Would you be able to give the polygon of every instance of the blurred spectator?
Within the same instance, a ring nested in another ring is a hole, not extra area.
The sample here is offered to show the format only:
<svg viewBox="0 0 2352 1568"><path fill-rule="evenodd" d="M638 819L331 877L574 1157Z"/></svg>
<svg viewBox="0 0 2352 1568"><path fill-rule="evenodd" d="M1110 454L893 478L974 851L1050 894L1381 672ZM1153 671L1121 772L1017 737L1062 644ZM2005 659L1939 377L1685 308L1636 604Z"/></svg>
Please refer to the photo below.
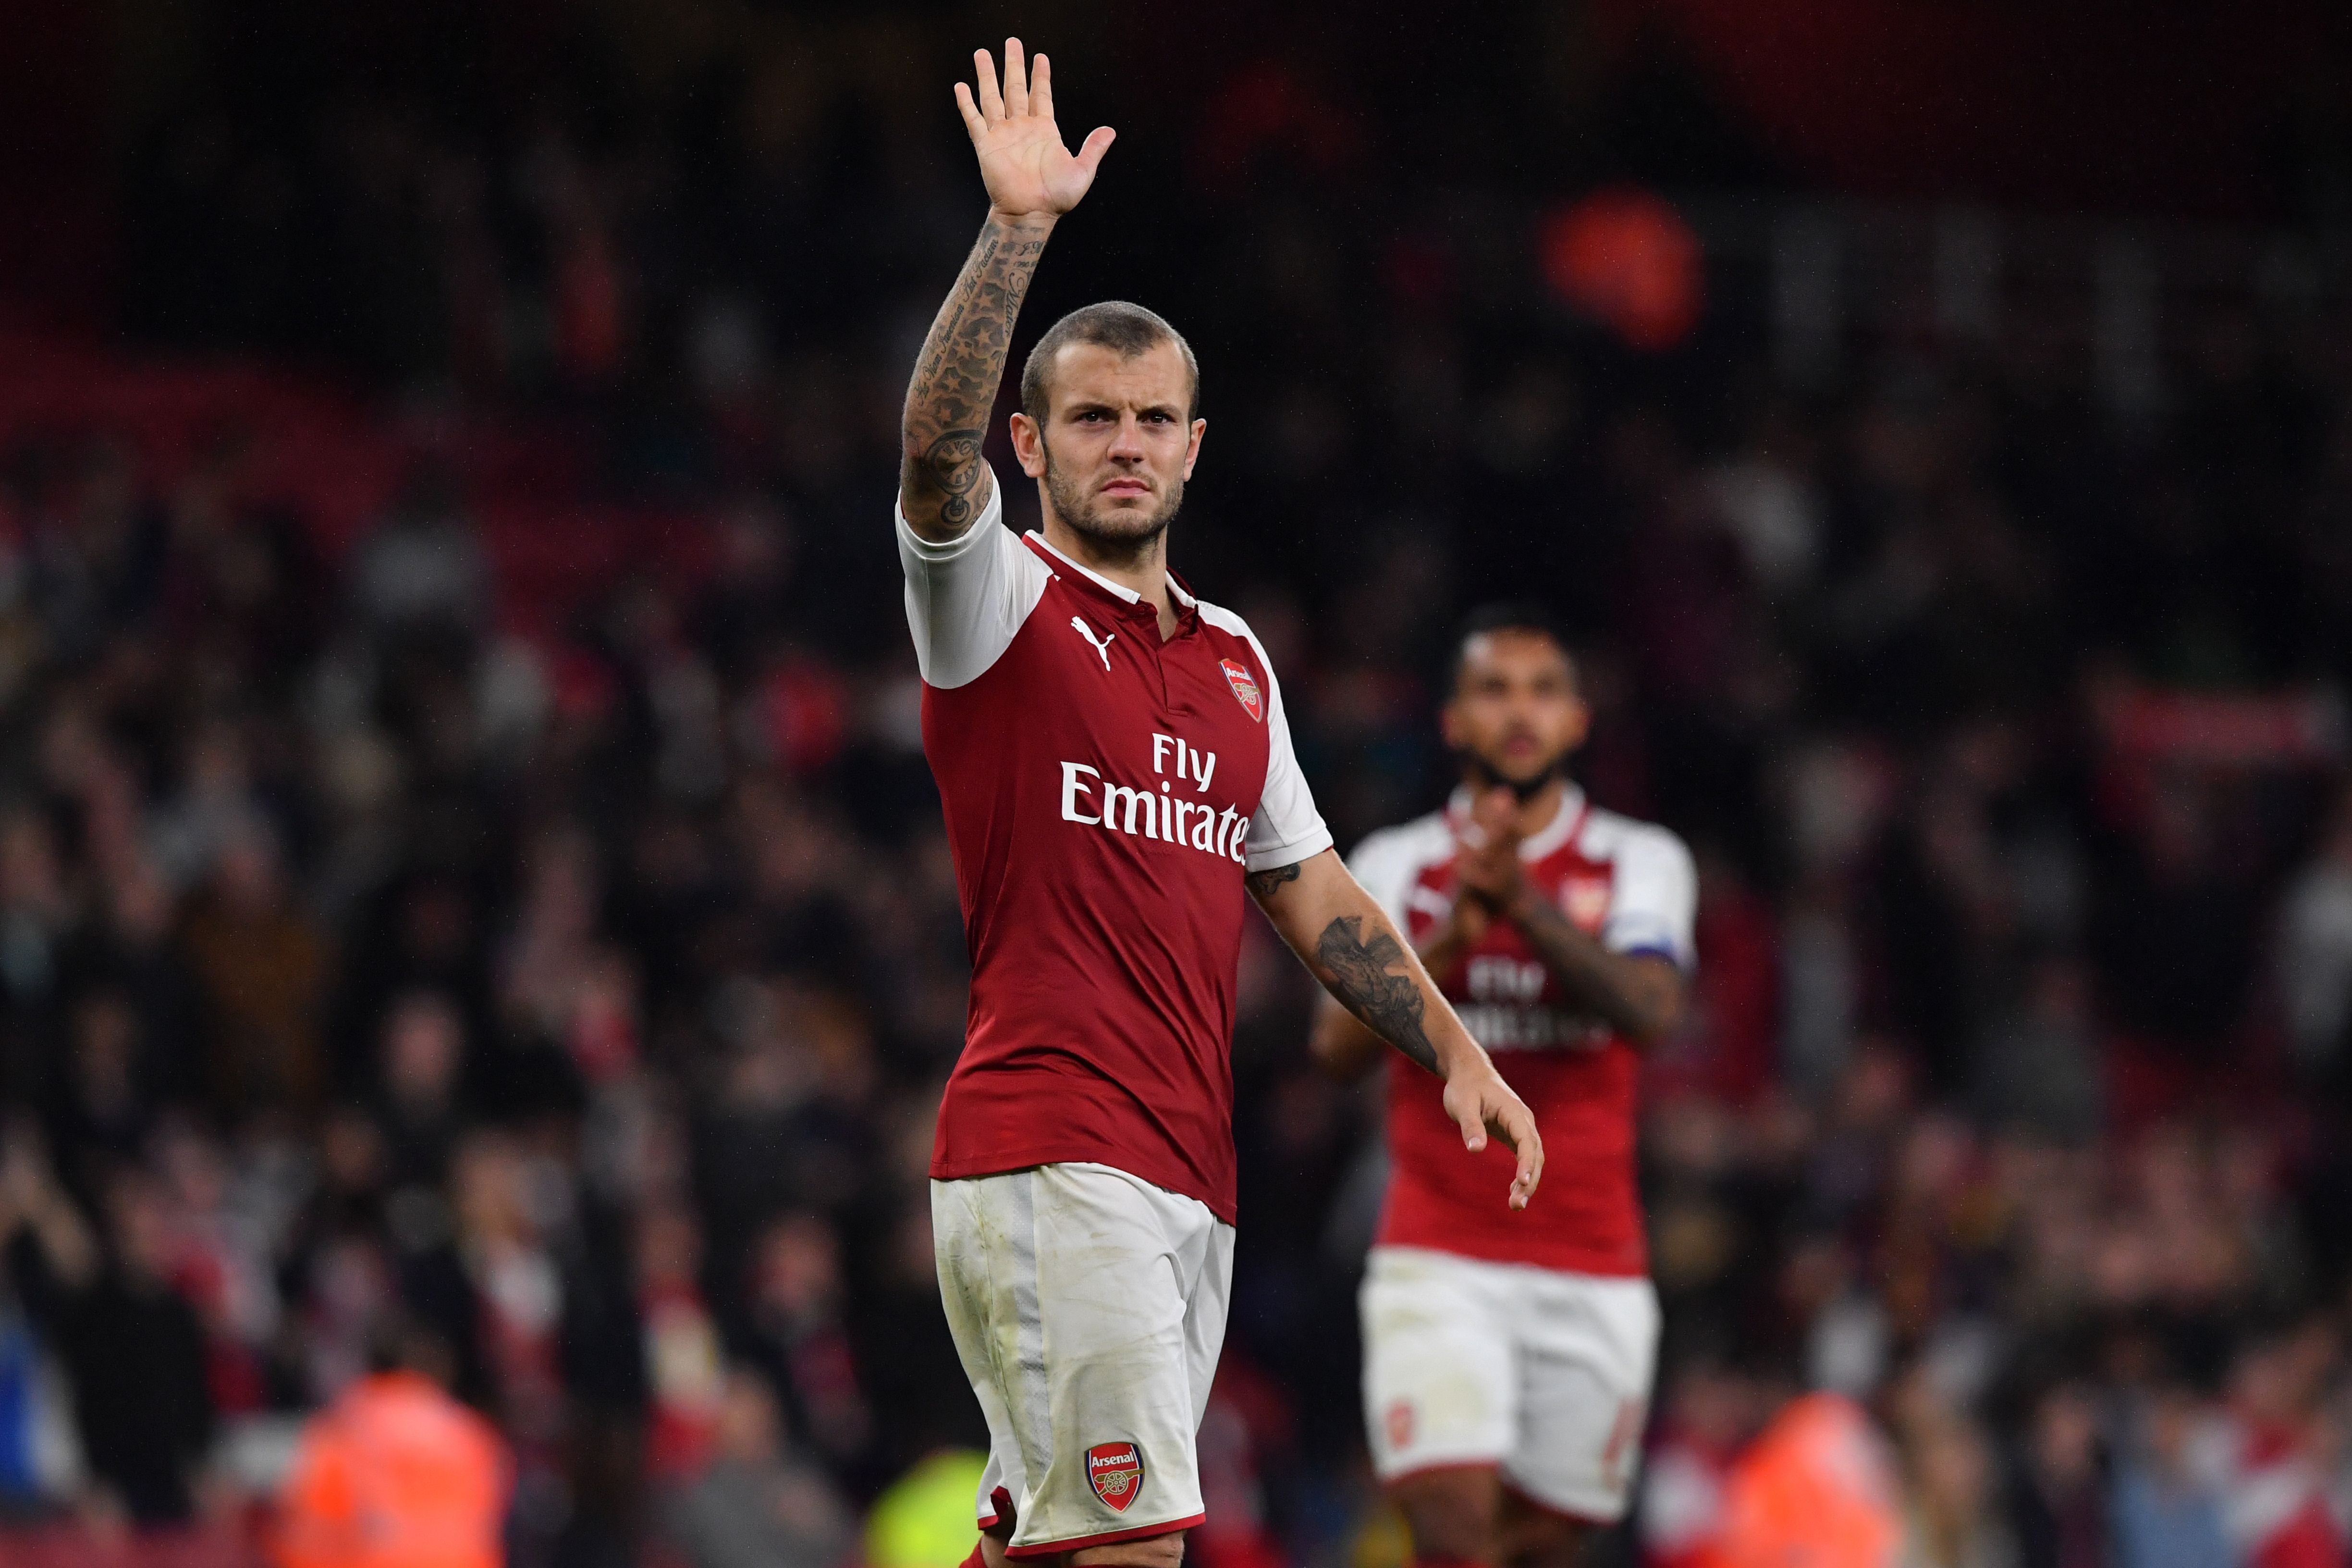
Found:
<svg viewBox="0 0 2352 1568"><path fill-rule="evenodd" d="M416 1326L392 1321L381 1327L372 1369L307 1424L281 1494L275 1554L281 1568L499 1568L507 1561L501 1533L510 1479L504 1447L491 1426L447 1395L448 1352Z"/></svg>
<svg viewBox="0 0 2352 1568"><path fill-rule="evenodd" d="M429 993L416 993L396 1001L383 1023L377 1118L384 1146L383 1179L394 1189L438 1189L446 1177L465 1117L459 1093L465 1052L463 1024L446 999Z"/></svg>
<svg viewBox="0 0 2352 1568"><path fill-rule="evenodd" d="M2225 1526L2222 1499L2196 1472L2192 1452L2201 1406L2190 1392L2174 1384L2151 1391L2136 1444L2137 1454L2119 1468L2114 1489L2114 1562L2117 1568L2229 1568L2235 1561Z"/></svg>
<svg viewBox="0 0 2352 1568"><path fill-rule="evenodd" d="M861 1457L874 1433L845 1318L839 1243L831 1226L816 1216L803 1215L781 1218L758 1239L750 1255L748 1319L750 1357L782 1394L789 1430L799 1444L835 1464L848 1463Z"/></svg>
<svg viewBox="0 0 2352 1568"><path fill-rule="evenodd" d="M2110 1542L2110 1492L2094 1401L2088 1389L2068 1384L2051 1390L2039 1400L2026 1421L2021 1449L2011 1464L2009 1528L2021 1568L2102 1568L2116 1558Z"/></svg>
<svg viewBox="0 0 2352 1568"><path fill-rule="evenodd" d="M34 1152L19 1153L12 1138L6 1183L13 1205L37 1239L47 1311L75 1396L75 1420L103 1510L118 1510L138 1524L183 1523L193 1517L215 1421L203 1323L170 1284L171 1247L164 1194L155 1179L131 1169L115 1175L106 1192L108 1225L101 1260Z"/></svg>
<svg viewBox="0 0 2352 1568"><path fill-rule="evenodd" d="M713 1458L696 1478L682 1481L665 1507L665 1532L691 1568L833 1568L854 1543L852 1513L820 1469L795 1457L782 1436L775 1401L759 1374L738 1366L726 1372L717 1410Z"/></svg>
<svg viewBox="0 0 2352 1568"><path fill-rule="evenodd" d="M317 1031L328 976L329 947L298 905L274 832L256 820L241 823L220 847L207 889L189 915L184 940L208 1006L207 1076L215 1102L229 1114L313 1108L326 1085Z"/></svg>
<svg viewBox="0 0 2352 1568"><path fill-rule="evenodd" d="M1906 1530L1900 1559L1903 1568L2015 1568L2021 1559L1998 1504L1992 1459L1984 1435L1967 1420L1939 1417L1920 1423L1906 1442Z"/></svg>
<svg viewBox="0 0 2352 1568"><path fill-rule="evenodd" d="M2288 886L2281 918L2279 973L2290 1042L2297 1065L2312 1081L2326 1085L2339 1107L2345 1097L2347 1067L2352 1067L2352 791L2337 800L2315 853Z"/></svg>
<svg viewBox="0 0 2352 1568"><path fill-rule="evenodd" d="M725 1420L722 1352L716 1326L701 1293L702 1240L698 1222L681 1205L655 1203L643 1209L636 1226L636 1282L638 1310L643 1326L649 1400L646 1464L655 1480L676 1483L699 1472L708 1462Z"/></svg>

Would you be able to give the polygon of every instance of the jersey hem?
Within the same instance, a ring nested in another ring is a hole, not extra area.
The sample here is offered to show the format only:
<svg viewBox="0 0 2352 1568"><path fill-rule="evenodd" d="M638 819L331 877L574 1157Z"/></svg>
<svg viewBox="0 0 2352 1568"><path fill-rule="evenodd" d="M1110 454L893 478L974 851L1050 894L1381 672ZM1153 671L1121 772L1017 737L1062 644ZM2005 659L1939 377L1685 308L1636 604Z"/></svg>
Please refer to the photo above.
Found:
<svg viewBox="0 0 2352 1568"><path fill-rule="evenodd" d="M1053 1152L950 1161L934 1158L927 1175L932 1181L974 1180L1055 1164L1101 1166L1145 1183L1172 1195L1201 1203L1220 1222L1231 1227L1236 1225L1234 1205L1200 1190L1202 1184L1169 1179L1169 1173L1139 1168L1144 1163L1106 1156L1105 1152L1060 1150Z"/></svg>
<svg viewBox="0 0 2352 1568"><path fill-rule="evenodd" d="M1572 1275L1613 1281L1649 1279L1646 1254L1638 1258L1633 1267L1626 1267L1620 1255L1607 1258L1567 1252L1543 1257L1533 1256L1528 1247L1507 1248L1395 1237L1382 1233L1372 1242L1373 1250L1423 1251L1469 1259L1473 1261L1531 1268L1549 1273Z"/></svg>
<svg viewBox="0 0 2352 1568"><path fill-rule="evenodd" d="M1205 1512L1196 1512L1189 1516L1160 1523L1145 1524L1109 1532L1028 1543L1006 1548L1007 1558L1021 1559L1056 1554L1098 1546L1112 1544L1192 1529L1205 1522Z"/></svg>

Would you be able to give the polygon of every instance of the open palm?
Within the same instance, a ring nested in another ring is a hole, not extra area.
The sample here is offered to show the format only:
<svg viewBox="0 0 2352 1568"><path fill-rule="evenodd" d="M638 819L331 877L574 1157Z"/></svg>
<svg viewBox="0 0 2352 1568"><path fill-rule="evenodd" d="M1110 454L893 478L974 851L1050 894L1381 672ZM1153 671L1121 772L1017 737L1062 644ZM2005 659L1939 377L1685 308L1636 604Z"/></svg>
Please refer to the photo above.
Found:
<svg viewBox="0 0 2352 1568"><path fill-rule="evenodd" d="M975 51L978 99L967 84L957 82L955 95L979 158L982 177L994 209L1005 217L1056 216L1072 209L1085 195L1115 133L1109 127L1097 127L1075 155L1066 149L1054 118L1049 61L1043 53L1034 58L1034 71L1025 68L1020 39L1008 37L1001 92L992 58L986 49Z"/></svg>

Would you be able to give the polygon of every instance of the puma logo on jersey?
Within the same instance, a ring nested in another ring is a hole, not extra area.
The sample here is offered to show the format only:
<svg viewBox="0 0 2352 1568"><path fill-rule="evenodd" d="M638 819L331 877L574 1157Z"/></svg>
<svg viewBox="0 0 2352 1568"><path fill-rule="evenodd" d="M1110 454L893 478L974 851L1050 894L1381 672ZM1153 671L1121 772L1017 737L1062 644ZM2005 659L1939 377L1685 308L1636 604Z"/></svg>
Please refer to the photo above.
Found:
<svg viewBox="0 0 2352 1568"><path fill-rule="evenodd" d="M1101 658L1104 669L1108 670L1108 647L1109 642L1115 640L1117 634L1111 633L1098 640L1085 621L1080 616L1073 616L1070 624L1095 649Z"/></svg>

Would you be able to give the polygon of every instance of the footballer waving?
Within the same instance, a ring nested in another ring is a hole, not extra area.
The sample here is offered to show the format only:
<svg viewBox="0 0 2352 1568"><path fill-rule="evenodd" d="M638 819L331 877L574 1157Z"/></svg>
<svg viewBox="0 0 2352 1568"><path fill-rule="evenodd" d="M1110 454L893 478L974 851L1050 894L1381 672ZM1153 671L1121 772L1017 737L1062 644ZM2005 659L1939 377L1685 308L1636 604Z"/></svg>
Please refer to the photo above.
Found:
<svg viewBox="0 0 2352 1568"><path fill-rule="evenodd" d="M1007 39L1001 79L987 51L975 53L977 84L954 89L991 204L981 235L926 339L907 395L897 535L923 689L924 746L940 791L973 967L966 1040L940 1108L930 1176L938 1264L950 1327L992 1434L971 1568L1001 1568L1007 1558L1174 1568L1202 1509L1193 1444L1225 1324L1234 1243L1231 1042L1244 890L1337 1002L1442 1084L1440 1101L1471 1157L1496 1140L1514 1154L1491 1199L1497 1211L1526 1207L1544 1163L1534 1119L1460 1022L1391 919L1339 859L1294 755L1278 679L1243 619L1194 595L1168 570L1167 537L1204 437L1198 365L1181 334L1150 309L1118 300L1084 307L1049 327L1026 360L1010 434L1022 471L1037 485L1043 529L1014 536L982 447L1021 303L1055 224L1087 195L1114 136L1097 128L1073 154L1056 127L1050 63Z"/></svg>

